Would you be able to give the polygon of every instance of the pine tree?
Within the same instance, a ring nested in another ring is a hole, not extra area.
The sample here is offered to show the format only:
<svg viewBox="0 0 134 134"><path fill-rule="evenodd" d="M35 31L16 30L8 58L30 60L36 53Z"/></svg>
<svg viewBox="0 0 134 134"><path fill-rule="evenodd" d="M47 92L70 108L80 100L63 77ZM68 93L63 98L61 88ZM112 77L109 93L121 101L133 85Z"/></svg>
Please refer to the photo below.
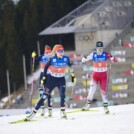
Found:
<svg viewBox="0 0 134 134"><path fill-rule="evenodd" d="M0 40L1 51L2 57L1 57L3 62L1 62L0 70L3 70L0 73L1 73L0 77L3 76L5 76L4 78L6 77L5 74L6 74L6 70L8 69L10 73L10 77L11 87L13 82L16 81L16 86L17 84L19 85L22 80L22 73L23 71L21 66L22 64L21 62L22 60L19 49L18 39L15 26L15 8L13 2L9 0L6 0L4 4L3 15L1 23L2 24L0 32L1 34L1 42ZM3 83L2 81L3 79L1 78L0 80L2 84L2 88L3 92L7 91L4 89L7 87L6 84L6 79L4 79L4 81ZM20 74L20 76L18 75L16 74Z"/></svg>

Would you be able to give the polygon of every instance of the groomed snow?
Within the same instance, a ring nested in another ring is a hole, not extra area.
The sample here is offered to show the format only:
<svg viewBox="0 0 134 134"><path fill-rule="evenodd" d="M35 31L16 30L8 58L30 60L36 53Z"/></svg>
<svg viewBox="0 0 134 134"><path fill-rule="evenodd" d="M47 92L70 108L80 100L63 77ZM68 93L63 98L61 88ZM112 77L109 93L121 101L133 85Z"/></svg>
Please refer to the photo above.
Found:
<svg viewBox="0 0 134 134"><path fill-rule="evenodd" d="M93 112L83 112L68 114L69 119L70 118L76 118L73 120L68 120L60 119L60 111L55 109L53 109L53 118L48 119L36 117L40 115L38 113L37 115L34 119L39 120L34 122L29 122L17 124L9 124L9 122L24 118L27 115L20 115L4 116L0 117L0 134L134 134L134 104L127 104L129 105L125 105L111 106L109 108L112 114L108 115L105 115L102 107L97 108L93 108L99 111ZM70 111L69 109L66 111Z"/></svg>

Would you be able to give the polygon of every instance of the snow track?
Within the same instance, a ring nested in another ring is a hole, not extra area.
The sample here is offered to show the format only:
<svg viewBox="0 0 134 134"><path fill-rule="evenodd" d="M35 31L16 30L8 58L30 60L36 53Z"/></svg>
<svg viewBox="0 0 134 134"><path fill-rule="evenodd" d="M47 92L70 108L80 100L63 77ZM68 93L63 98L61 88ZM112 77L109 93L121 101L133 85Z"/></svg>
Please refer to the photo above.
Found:
<svg viewBox="0 0 134 134"><path fill-rule="evenodd" d="M110 106L109 108L112 114L106 115L104 114L103 109L102 107L91 109L94 111L90 112L82 112L68 113L68 118L70 118L70 120L60 119L60 114L59 110L57 110L53 109L53 118L40 118L39 119L38 114L34 119L38 121L15 124L9 124L9 122L21 119L22 119L27 115L18 115L6 116L0 117L0 134L134 134L134 104L129 104L127 105ZM72 121L71 118L76 118ZM66 111L70 111L72 110L68 110Z"/></svg>

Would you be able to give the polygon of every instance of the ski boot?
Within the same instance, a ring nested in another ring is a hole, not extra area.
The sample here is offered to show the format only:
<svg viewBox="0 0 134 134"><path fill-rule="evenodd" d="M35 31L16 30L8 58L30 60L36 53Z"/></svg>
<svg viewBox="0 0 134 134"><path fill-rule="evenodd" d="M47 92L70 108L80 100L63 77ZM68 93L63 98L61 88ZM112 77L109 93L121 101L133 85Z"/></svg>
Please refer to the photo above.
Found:
<svg viewBox="0 0 134 134"><path fill-rule="evenodd" d="M63 110L62 107L60 112L61 118L65 118L66 120L67 116L65 111L65 107Z"/></svg>
<svg viewBox="0 0 134 134"><path fill-rule="evenodd" d="M41 109L41 116L44 116L45 114L45 106L42 106Z"/></svg>
<svg viewBox="0 0 134 134"><path fill-rule="evenodd" d="M51 117L52 117L52 107L49 107L48 110L48 116Z"/></svg>
<svg viewBox="0 0 134 134"><path fill-rule="evenodd" d="M91 101L87 100L87 101L86 105L82 108L82 111L85 111L90 109Z"/></svg>
<svg viewBox="0 0 134 134"><path fill-rule="evenodd" d="M104 106L104 110L105 114L109 114L110 110L109 112L108 105L108 103L104 103L103 106Z"/></svg>
<svg viewBox="0 0 134 134"><path fill-rule="evenodd" d="M35 110L33 110L30 115L25 118L24 121L28 121L32 119L36 114L37 111Z"/></svg>

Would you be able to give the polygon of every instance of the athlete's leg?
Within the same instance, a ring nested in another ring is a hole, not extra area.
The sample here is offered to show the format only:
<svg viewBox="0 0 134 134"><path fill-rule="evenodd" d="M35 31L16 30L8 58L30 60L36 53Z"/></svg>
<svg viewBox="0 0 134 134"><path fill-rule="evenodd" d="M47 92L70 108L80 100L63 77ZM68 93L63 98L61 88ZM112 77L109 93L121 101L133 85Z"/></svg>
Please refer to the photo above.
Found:
<svg viewBox="0 0 134 134"><path fill-rule="evenodd" d="M41 85L41 81L43 77L43 72L40 73L39 84L38 88L40 96L40 98L43 94L43 87ZM44 107L44 101L42 104L42 107Z"/></svg>
<svg viewBox="0 0 134 134"><path fill-rule="evenodd" d="M103 102L104 103L108 103L107 89L108 84L107 77L107 73L106 72L102 72L101 74L100 85L100 89Z"/></svg>
<svg viewBox="0 0 134 134"><path fill-rule="evenodd" d="M81 109L83 110L88 110L90 107L94 94L97 88L97 85L98 81L96 75L96 73L93 73L92 75L90 87L89 92L87 97L87 101L86 105Z"/></svg>
<svg viewBox="0 0 134 134"><path fill-rule="evenodd" d="M48 104L48 115L49 117L52 116L52 106L53 102L52 104L52 99L51 92L48 96L47 100ZM47 74L46 78L48 81L50 75L50 80L51 78L50 74ZM44 87L45 89L45 84Z"/></svg>
<svg viewBox="0 0 134 134"><path fill-rule="evenodd" d="M63 76L62 78L58 78L58 86L57 84L60 95L60 99L61 99L60 103L61 107L65 107L65 95L66 87L65 78Z"/></svg>
<svg viewBox="0 0 134 134"><path fill-rule="evenodd" d="M66 94L65 96L66 88L65 77L61 77L63 78L57 78L59 79L58 82L58 87L60 95L61 101L60 103L61 107L61 112L60 113L62 118L66 118L67 116L65 112L65 98Z"/></svg>
<svg viewBox="0 0 134 134"><path fill-rule="evenodd" d="M44 116L45 114L45 107L44 100L41 105L41 116ZM44 92L43 89L39 89L40 97L41 98Z"/></svg>
<svg viewBox="0 0 134 134"><path fill-rule="evenodd" d="M28 120L29 120L33 118L38 110L39 110L42 105L42 104L48 97L48 96L54 88L55 87L55 83L53 81L55 80L53 78L55 77L51 77L51 80L50 77L46 84L46 88L44 90L43 94L37 103L34 109L30 115L25 119Z"/></svg>
<svg viewBox="0 0 134 134"><path fill-rule="evenodd" d="M95 91L96 93L97 86L97 82L92 79L91 81L90 88L87 98L88 101L92 101Z"/></svg>
<svg viewBox="0 0 134 134"><path fill-rule="evenodd" d="M43 86L41 86L41 81L43 77L43 72L41 72L40 74L39 81L39 85L38 87L40 98L43 94ZM41 116L44 116L45 112L45 107L44 100L41 105Z"/></svg>
<svg viewBox="0 0 134 134"><path fill-rule="evenodd" d="M101 94L103 102L104 109L105 113L109 113L108 105L108 101L107 90L108 83L107 72L103 72L101 75L100 86Z"/></svg>
<svg viewBox="0 0 134 134"><path fill-rule="evenodd" d="M48 96L48 116L51 117L52 115L52 98L50 93Z"/></svg>
<svg viewBox="0 0 134 134"><path fill-rule="evenodd" d="M44 100L47 100L45 99L49 97L47 96L49 96L56 85L55 77L51 76L49 76L49 78L46 84L43 95L42 96L38 102L35 108L37 110L40 108L41 104Z"/></svg>

